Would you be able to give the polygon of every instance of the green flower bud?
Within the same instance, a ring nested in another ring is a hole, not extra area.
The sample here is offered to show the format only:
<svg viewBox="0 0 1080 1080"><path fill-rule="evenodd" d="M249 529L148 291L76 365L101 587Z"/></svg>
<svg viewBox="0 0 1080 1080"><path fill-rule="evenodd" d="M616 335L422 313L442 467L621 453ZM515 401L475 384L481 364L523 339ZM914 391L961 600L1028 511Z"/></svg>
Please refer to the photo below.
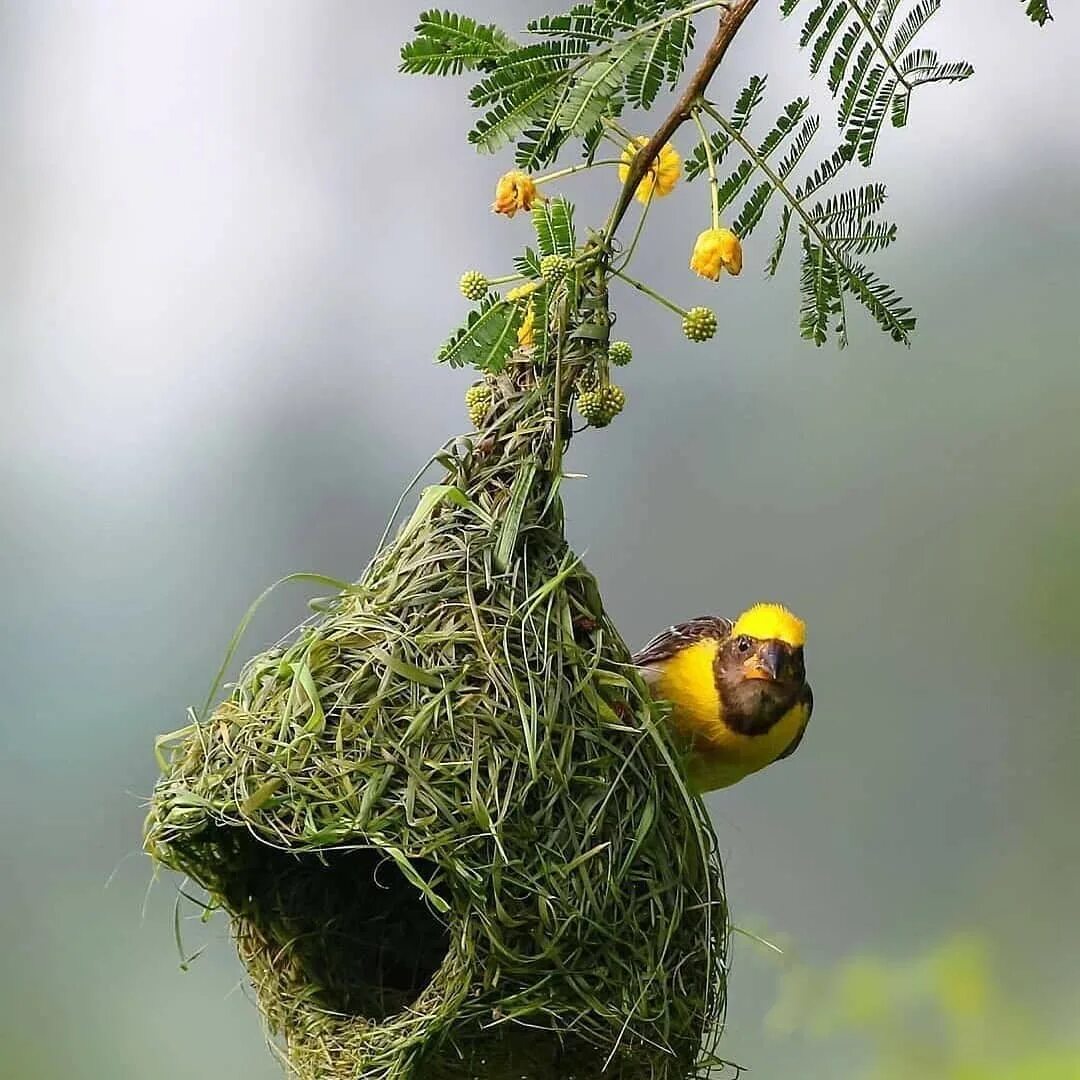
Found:
<svg viewBox="0 0 1080 1080"><path fill-rule="evenodd" d="M709 309L704 307L695 307L688 311L683 321L683 332L690 341L701 342L711 339L716 333L718 326L716 315Z"/></svg>
<svg viewBox="0 0 1080 1080"><path fill-rule="evenodd" d="M543 257L540 262L540 270L543 280L548 283L552 283L561 280L573 269L573 261L565 256L557 254Z"/></svg>
<svg viewBox="0 0 1080 1080"><path fill-rule="evenodd" d="M605 427L624 409L626 398L624 391L616 385L610 384L583 391L579 395L577 401L578 411L591 427Z"/></svg>
<svg viewBox="0 0 1080 1080"><path fill-rule="evenodd" d="M468 299L475 302L482 300L487 294L490 286L487 277L477 270L470 270L463 274L459 282L459 288L462 294Z"/></svg>
<svg viewBox="0 0 1080 1080"><path fill-rule="evenodd" d="M467 390L465 396L465 401L470 421L475 428L479 429L490 410L494 397L492 387L484 383L476 383Z"/></svg>

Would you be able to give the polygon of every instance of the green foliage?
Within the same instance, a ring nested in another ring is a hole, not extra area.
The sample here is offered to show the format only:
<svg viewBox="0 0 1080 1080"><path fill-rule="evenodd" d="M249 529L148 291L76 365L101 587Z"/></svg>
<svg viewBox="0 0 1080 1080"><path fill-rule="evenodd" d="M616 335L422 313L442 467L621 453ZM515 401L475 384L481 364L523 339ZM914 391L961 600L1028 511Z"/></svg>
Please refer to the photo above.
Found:
<svg viewBox="0 0 1080 1080"><path fill-rule="evenodd" d="M753 189L736 216L733 229L744 241L760 222L771 200L805 154L820 126L818 116L805 117L810 105L809 99L799 97L788 103L753 151L741 161L718 186L718 207L722 211L729 207L745 189L753 177L763 170L772 157L784 146L788 148L781 161ZM728 129L723 128L709 138L714 160L719 164L749 125L755 109L765 97L766 77L753 75L736 100ZM687 161L686 174L690 181L701 175L707 167L707 157L704 143L698 143Z"/></svg>
<svg viewBox="0 0 1080 1080"><path fill-rule="evenodd" d="M1045 25L1048 21L1052 21L1053 17L1050 8L1049 0L1022 0L1026 5L1026 12L1030 19L1040 25Z"/></svg>
<svg viewBox="0 0 1080 1080"><path fill-rule="evenodd" d="M532 247L526 247L524 252L513 259L516 272L530 279L539 279L543 277L539 255Z"/></svg>
<svg viewBox="0 0 1080 1080"><path fill-rule="evenodd" d="M869 1051L864 1068L842 1074L849 1080L908 1080L914 1076L942 1080L1072 1080L1080 1075L1080 1046L1075 1039L1060 1043L1007 994L1007 981L995 976L989 948L979 936L957 935L924 952L898 961L871 955L853 956L830 971L819 971L800 965L789 966L782 977L780 998L766 1022L775 1033L798 1033L820 1039L855 1035Z"/></svg>
<svg viewBox="0 0 1080 1080"><path fill-rule="evenodd" d="M437 359L455 368L471 365L481 371L496 372L502 370L512 350L517 343L516 333L521 324L524 312L520 304L508 302L496 295L488 295L469 315L464 325L454 332L437 354Z"/></svg>
<svg viewBox="0 0 1080 1080"><path fill-rule="evenodd" d="M846 294L855 298L894 341L908 345L917 320L895 290L853 257L880 251L896 240L896 225L873 218L886 199L885 185L877 184L850 190L807 208L797 203L802 252L800 331L803 337L821 346L828 339L830 322L834 320L834 329L841 346L848 342L848 330L844 299ZM778 266L790 219L788 214L782 224L781 238L770 259L770 268Z"/></svg>
<svg viewBox="0 0 1080 1080"><path fill-rule="evenodd" d="M941 8L941 0L779 0L783 17L801 15L800 47L808 51L811 75L823 77L836 103L840 139L811 172L801 172L822 127L806 96L795 97L760 131L755 130L766 95L766 75L752 75L725 116L699 93L697 120L707 113L716 123L683 161L688 181L710 173L715 208L744 243L779 203L779 219L765 268L775 276L794 233L800 249L801 334L819 346L832 337L842 346L848 342L847 302L854 298L895 341L908 344L916 320L900 295L862 261L894 243L898 227L878 216L887 194L882 184L859 184L842 191L824 191L851 162L870 166L887 123L898 128L908 124L913 92L924 84L965 81L975 70L966 60L941 60L934 49L922 45L922 33ZM532 172L550 163L571 143L577 144L590 164L605 138L623 150L628 134L617 121L627 107L649 109L664 87L676 88L694 42L696 16L725 17L730 0L593 0L528 22L524 44L500 29L452 13L431 11L421 17L414 40L402 49L403 71L440 75L478 72L468 98L481 113L468 138L481 151L493 152L514 144L517 167ZM472 363L484 370L498 370L513 343L511 312L492 300L473 313L439 356L451 363ZM552 199L532 212L539 244L514 260L520 275L540 279L542 257L575 255L574 223L567 203ZM600 240L610 251L629 199L621 200ZM1029 18L1042 25L1052 18L1048 0L1023 0ZM687 118L681 114L671 117L676 127Z"/></svg>
<svg viewBox="0 0 1080 1080"><path fill-rule="evenodd" d="M594 153L602 133L602 118L619 116L626 105L650 108L663 86L675 87L694 41L693 14L713 4L644 0L618 2L600 0L577 5L565 14L544 16L528 24L527 33L543 40L526 45L517 44L503 31L451 13L427 12L416 26L416 38L402 48L401 69L406 72L445 75L478 69L485 75L471 89L469 98L474 107L486 110L469 134L469 140L482 151L495 152L511 142L516 145L516 162L522 169L535 169L552 161L571 138L579 137L587 157Z"/></svg>
<svg viewBox="0 0 1080 1080"><path fill-rule="evenodd" d="M845 141L863 165L871 164L887 115L895 128L907 125L911 95L916 86L934 82L959 82L971 76L975 69L965 61L941 62L931 48L910 52L914 39L940 9L941 0L918 0L899 24L900 0L819 0L808 13L800 37L800 46L810 48L810 70L816 75L829 60L827 84L834 96L840 96L838 117ZM793 14L804 0L782 0L781 11L785 17Z"/></svg>
<svg viewBox="0 0 1080 1080"><path fill-rule="evenodd" d="M574 223L574 206L563 198L553 198L534 205L532 212L532 221L536 234L540 257L556 256L571 257L574 253L576 245ZM536 276L541 276L538 263Z"/></svg>
<svg viewBox="0 0 1080 1080"><path fill-rule="evenodd" d="M731 127L738 132L744 131L749 123L754 111L764 98L767 80L764 76L753 75L738 96L730 117ZM703 143L699 142L685 162L685 170L688 180L693 180L707 170L707 153ZM713 157L717 167L722 163L734 140L724 129L713 134L709 139Z"/></svg>
<svg viewBox="0 0 1080 1080"><path fill-rule="evenodd" d="M764 99L766 78L755 74L738 95L729 120L709 105L707 110L719 124L719 131L708 137L715 161L723 160L734 145L742 160L719 184L718 201L721 211L733 203L756 178L757 182L743 200L732 227L743 241L755 230L776 195L783 201L778 231L766 266L771 276L778 270L796 219L801 244L800 331L803 337L821 346L834 332L841 347L849 341L844 297L853 297L894 340L908 345L916 319L897 293L856 258L882 251L896 240L897 226L877 217L887 197L884 184L862 185L814 202L810 198L830 183L851 160L855 150L845 142L795 186L790 181L820 129L818 116L807 116L809 99L799 97L787 104L760 141L750 141L749 131L755 111ZM691 180L707 169L705 146L700 142L688 159L686 173Z"/></svg>
<svg viewBox="0 0 1080 1080"><path fill-rule="evenodd" d="M627 89L631 103L642 108L651 108L664 82L672 89L676 86L687 56L693 45L695 34L695 26L689 17L683 17L661 26L646 39L648 47L642 62L638 67L631 71L627 81Z"/></svg>
<svg viewBox="0 0 1080 1080"><path fill-rule="evenodd" d="M527 305L523 300L509 301L497 294L489 294L470 312L465 323L455 331L438 352L437 360L457 368L471 365L481 372L497 373L503 370L510 355L518 345L517 332L522 324ZM542 278L541 262L543 258L558 257L568 259L575 254L576 246L573 205L560 197L535 203L531 213L538 249L528 248L514 260L517 271L528 279L537 280ZM547 346L547 319L537 318L533 329L538 354L545 357ZM556 286L545 286L533 293L532 300L538 312L546 312L549 299Z"/></svg>
<svg viewBox="0 0 1080 1080"><path fill-rule="evenodd" d="M554 118L559 130L584 136L593 129L609 111L623 84L645 59L645 42L636 38L629 38L607 51L604 55L588 63L575 80L570 80Z"/></svg>
<svg viewBox="0 0 1080 1080"><path fill-rule="evenodd" d="M417 39L404 46L401 52L401 70L410 73L440 75L456 75L465 70L485 69L514 48L514 42L503 31L492 25L483 25L463 15L433 10L421 15L416 28Z"/></svg>

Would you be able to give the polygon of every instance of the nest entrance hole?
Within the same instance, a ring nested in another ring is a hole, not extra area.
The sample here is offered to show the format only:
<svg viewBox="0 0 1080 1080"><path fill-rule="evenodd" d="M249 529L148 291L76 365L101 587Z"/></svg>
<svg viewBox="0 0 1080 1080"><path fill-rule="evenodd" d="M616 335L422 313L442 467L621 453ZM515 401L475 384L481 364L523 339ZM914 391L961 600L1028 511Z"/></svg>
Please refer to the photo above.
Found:
<svg viewBox="0 0 1080 1080"><path fill-rule="evenodd" d="M254 979L275 978L281 992L311 999L317 1007L338 1014L381 1022L412 1004L428 986L445 959L450 946L450 930L390 858L374 849L297 854L270 847L236 831L232 838L243 851L226 886L225 900L234 917L238 944ZM435 878L435 864L413 859L412 865L427 883Z"/></svg>

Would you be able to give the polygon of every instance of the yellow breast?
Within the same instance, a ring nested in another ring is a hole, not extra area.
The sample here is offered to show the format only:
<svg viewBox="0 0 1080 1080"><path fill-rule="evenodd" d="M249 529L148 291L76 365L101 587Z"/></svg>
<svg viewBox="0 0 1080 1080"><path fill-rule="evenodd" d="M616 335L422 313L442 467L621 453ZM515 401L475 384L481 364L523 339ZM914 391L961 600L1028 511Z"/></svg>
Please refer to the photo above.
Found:
<svg viewBox="0 0 1080 1080"><path fill-rule="evenodd" d="M717 640L703 640L683 650L665 662L653 683L655 696L672 702L672 722L675 729L687 742L687 771L693 787L700 792L730 785L776 760L792 743L808 722L808 707L801 703L794 706L767 732L760 735L743 735L726 726L714 674L714 662L718 647Z"/></svg>
<svg viewBox="0 0 1080 1080"><path fill-rule="evenodd" d="M720 739L695 743L690 749L686 763L687 772L693 788L700 793L728 786L772 763L788 749L805 727L809 718L809 707L801 702L795 705L766 733L753 736L742 735L725 727Z"/></svg>
<svg viewBox="0 0 1080 1080"><path fill-rule="evenodd" d="M688 738L712 740L722 734L721 707L714 674L714 662L719 645L715 639L704 639L676 653L665 662L653 684L655 696L670 701L673 705L672 721L679 733Z"/></svg>

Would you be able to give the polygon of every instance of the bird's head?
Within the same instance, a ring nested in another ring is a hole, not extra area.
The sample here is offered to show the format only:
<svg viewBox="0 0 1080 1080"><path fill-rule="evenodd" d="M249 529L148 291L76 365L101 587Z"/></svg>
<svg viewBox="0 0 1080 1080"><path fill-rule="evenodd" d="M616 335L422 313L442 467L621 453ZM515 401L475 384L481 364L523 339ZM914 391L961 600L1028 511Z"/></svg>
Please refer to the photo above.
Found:
<svg viewBox="0 0 1080 1080"><path fill-rule="evenodd" d="M742 686L744 693L769 697L801 686L805 680L804 648L806 637L805 624L791 612L777 604L761 603L750 608L737 619L717 658L723 680L729 686Z"/></svg>

